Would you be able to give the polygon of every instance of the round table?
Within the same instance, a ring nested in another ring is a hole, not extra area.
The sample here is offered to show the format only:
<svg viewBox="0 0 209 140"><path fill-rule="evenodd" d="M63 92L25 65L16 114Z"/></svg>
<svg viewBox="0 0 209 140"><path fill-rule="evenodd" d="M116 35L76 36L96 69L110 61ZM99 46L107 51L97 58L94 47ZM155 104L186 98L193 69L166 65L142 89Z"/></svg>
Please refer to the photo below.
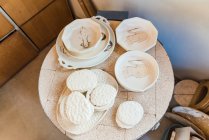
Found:
<svg viewBox="0 0 209 140"><path fill-rule="evenodd" d="M162 45L158 42L155 47L146 52L155 57L155 58L159 65L160 73L159 77L155 85L144 93L139 94L132 92L126 90L119 86L119 92L116 98L115 104L100 123L94 128L87 133L77 136L73 136L61 128L56 119L56 106L60 95L62 91L65 86L65 81L69 74L76 70L68 70L61 67L58 62L58 57L56 53L55 46L53 46L47 55L42 65L40 73L39 82L39 95L41 104L44 110L48 117L59 130L69 137L73 139L81 139L79 140L88 139L92 140L101 139L109 140L111 139L118 140L123 139L121 140L127 139L127 140L139 138L151 129L162 118L166 111L169 105L169 103L172 97L174 85L174 77L172 67L168 56ZM118 127L115 121L115 116L117 108L119 104L128 100L134 100L139 102L143 106L145 113L143 118L141 122L132 129L122 129ZM114 51L110 57L103 63L92 68L98 68L103 70L109 73L114 76L114 66L116 61L119 56L126 51L117 44ZM111 26L114 30L120 22L112 21Z"/></svg>

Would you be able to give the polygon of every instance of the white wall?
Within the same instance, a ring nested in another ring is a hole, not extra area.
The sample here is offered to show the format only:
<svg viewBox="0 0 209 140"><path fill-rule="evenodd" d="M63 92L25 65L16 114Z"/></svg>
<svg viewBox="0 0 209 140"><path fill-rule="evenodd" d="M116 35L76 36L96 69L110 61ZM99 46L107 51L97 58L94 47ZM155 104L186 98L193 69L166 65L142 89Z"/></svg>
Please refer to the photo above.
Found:
<svg viewBox="0 0 209 140"><path fill-rule="evenodd" d="M159 32L159 40L163 43L166 50L172 62L174 70L176 76L182 78L205 79L209 79L209 0L145 0L93 0L94 3L99 10L129 10L129 17L138 16L152 21L157 28ZM79 7L76 7L77 11L79 10Z"/></svg>

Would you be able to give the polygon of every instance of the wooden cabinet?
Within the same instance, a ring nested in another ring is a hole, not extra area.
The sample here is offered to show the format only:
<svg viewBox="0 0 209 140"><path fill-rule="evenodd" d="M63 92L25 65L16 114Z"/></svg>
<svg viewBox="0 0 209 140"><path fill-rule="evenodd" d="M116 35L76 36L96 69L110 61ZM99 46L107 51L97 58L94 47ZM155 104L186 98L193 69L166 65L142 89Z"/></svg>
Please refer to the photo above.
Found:
<svg viewBox="0 0 209 140"><path fill-rule="evenodd" d="M73 20L73 18L68 6L67 5L66 0L56 0L43 10L35 16L29 21L22 26L21 27L22 29L31 39L40 49L43 49L50 41L56 37L63 27L69 23Z"/></svg>
<svg viewBox="0 0 209 140"><path fill-rule="evenodd" d="M38 51L33 47L35 46L41 50L45 47L54 39L55 39L64 26L65 26L73 20L73 17L70 10L68 6L67 0L0 0L0 61L0 87L4 83L19 70L24 66L38 54ZM8 21L4 16L11 19ZM4 15L3 17L2 12ZM33 44L32 46L31 41Z"/></svg>
<svg viewBox="0 0 209 140"><path fill-rule="evenodd" d="M50 4L53 0L4 0L0 3L1 5L1 6L7 13L15 22L19 26L23 24L36 14L45 7Z"/></svg>
<svg viewBox="0 0 209 140"><path fill-rule="evenodd" d="M2 13L0 13L0 40L2 38L14 29L14 28L8 20L4 17Z"/></svg>
<svg viewBox="0 0 209 140"><path fill-rule="evenodd" d="M0 43L0 86L4 83L19 70L25 65L39 53L32 47L32 46L28 41L22 34L17 31L16 31L13 33L4 40L4 41Z"/></svg>
<svg viewBox="0 0 209 140"><path fill-rule="evenodd" d="M21 28L37 47L41 50L51 41L56 37L63 27L73 20L73 17L71 12L68 6L67 0L0 0L0 5L13 21ZM0 33L3 32L7 32L5 31L0 31Z"/></svg>

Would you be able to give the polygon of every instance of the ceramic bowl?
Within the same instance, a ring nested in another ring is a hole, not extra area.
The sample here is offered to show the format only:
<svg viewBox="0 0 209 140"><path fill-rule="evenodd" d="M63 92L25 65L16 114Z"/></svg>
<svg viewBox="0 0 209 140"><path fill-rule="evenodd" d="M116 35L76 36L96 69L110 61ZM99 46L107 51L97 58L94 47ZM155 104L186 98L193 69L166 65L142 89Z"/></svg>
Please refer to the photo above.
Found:
<svg viewBox="0 0 209 140"><path fill-rule="evenodd" d="M158 32L157 30L151 22L147 20L138 17L134 17L134 18L127 19L122 21L118 27L116 29L116 36L118 44L126 50L128 51L131 50L137 50L145 52L155 46L157 42Z"/></svg>
<svg viewBox="0 0 209 140"><path fill-rule="evenodd" d="M73 55L72 52L68 51L68 50L62 41L62 38L61 40L64 30L62 30L58 36L57 40L59 41L59 45L63 48L65 52L69 57L73 57L79 59L90 59L95 58L100 55L101 55L102 51L103 53L104 51L108 46L111 39L110 38L110 32L108 28L106 28L106 25L99 23L99 21L95 20L97 21L94 21L100 24L100 26L102 33L103 37L99 43L95 46L93 50L87 53L82 53L82 55Z"/></svg>
<svg viewBox="0 0 209 140"><path fill-rule="evenodd" d="M98 45L102 39L103 37L103 35L99 24L89 18L85 18L87 19L79 19L75 20L65 27L64 30L62 37L62 40L66 48L72 55L77 56L88 53L94 50Z"/></svg>
<svg viewBox="0 0 209 140"><path fill-rule="evenodd" d="M154 58L150 55L146 53L139 51L129 51L120 56L116 62L115 67L115 74L117 79L121 86L130 91L139 92L143 92L152 87L155 83L156 82L159 75L159 68L158 64Z"/></svg>
<svg viewBox="0 0 209 140"><path fill-rule="evenodd" d="M102 21L96 19L92 19L94 20L104 27L105 31L105 32L108 36L106 37L105 41L102 41L102 46L105 46L105 49L95 57L90 59L79 59L72 56L71 53L69 56L64 46L62 41L59 36L61 36L61 31L56 41L56 51L58 55L58 60L60 65L65 68L68 69L86 68L92 67L100 64L110 57L111 53L112 54L116 44L115 35L111 27L107 24Z"/></svg>

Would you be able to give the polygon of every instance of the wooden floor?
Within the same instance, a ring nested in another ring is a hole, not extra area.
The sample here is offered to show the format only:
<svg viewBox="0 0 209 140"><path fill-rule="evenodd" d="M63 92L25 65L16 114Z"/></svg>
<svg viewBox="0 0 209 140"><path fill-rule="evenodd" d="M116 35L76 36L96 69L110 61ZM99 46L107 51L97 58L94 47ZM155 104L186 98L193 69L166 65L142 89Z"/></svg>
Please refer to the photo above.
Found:
<svg viewBox="0 0 209 140"><path fill-rule="evenodd" d="M0 139L5 140L70 140L66 136L59 131L50 121L44 113L40 104L38 94L38 81L40 68L45 56L54 42L39 54L40 55L35 59L14 77L3 86L0 90ZM141 140L160 140L162 133L165 129L170 123L169 121L164 118L159 129L155 131L150 132L144 136Z"/></svg>

